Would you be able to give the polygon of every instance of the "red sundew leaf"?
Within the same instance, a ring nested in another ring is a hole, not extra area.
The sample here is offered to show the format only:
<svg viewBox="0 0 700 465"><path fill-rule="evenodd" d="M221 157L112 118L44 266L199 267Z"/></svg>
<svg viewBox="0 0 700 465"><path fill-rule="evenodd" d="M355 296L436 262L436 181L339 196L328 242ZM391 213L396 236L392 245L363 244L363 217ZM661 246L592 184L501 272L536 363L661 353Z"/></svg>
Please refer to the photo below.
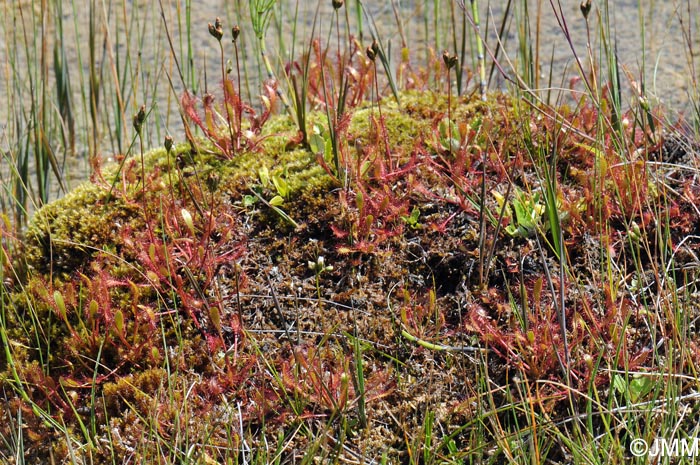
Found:
<svg viewBox="0 0 700 465"><path fill-rule="evenodd" d="M331 224L330 227L336 237L340 239L344 239L348 237L349 233L348 231L342 229L336 225Z"/></svg>
<svg viewBox="0 0 700 465"><path fill-rule="evenodd" d="M371 254L375 252L376 248L376 243L362 240L356 242L350 246L339 246L337 250L341 254L360 253Z"/></svg>
<svg viewBox="0 0 700 465"><path fill-rule="evenodd" d="M304 136L303 132L299 131L298 131L296 135L289 138L289 139L285 146L285 150L287 151L291 150L300 145L303 141Z"/></svg>
<svg viewBox="0 0 700 465"><path fill-rule="evenodd" d="M339 183L339 181L335 174L333 170L325 161L322 154L318 153L317 155L316 153L316 161L332 179L337 183Z"/></svg>
<svg viewBox="0 0 700 465"><path fill-rule="evenodd" d="M208 349L209 349L210 353L215 353L220 350L224 348L223 346L223 342L220 336L215 334L207 334L205 337Z"/></svg>
<svg viewBox="0 0 700 465"><path fill-rule="evenodd" d="M644 365L644 364L649 358L652 354L651 348L643 348L638 352L632 356L632 357L624 367L624 369L629 370L635 370L640 367Z"/></svg>
<svg viewBox="0 0 700 465"><path fill-rule="evenodd" d="M201 128L203 127L203 124L196 109L197 98L187 92L184 92L181 98L181 105L184 113L187 118Z"/></svg>
<svg viewBox="0 0 700 465"><path fill-rule="evenodd" d="M447 230L447 226L452 219L456 216L458 212L454 212L454 213L444 220L440 222L431 222L429 225L430 229L441 234L446 234Z"/></svg>

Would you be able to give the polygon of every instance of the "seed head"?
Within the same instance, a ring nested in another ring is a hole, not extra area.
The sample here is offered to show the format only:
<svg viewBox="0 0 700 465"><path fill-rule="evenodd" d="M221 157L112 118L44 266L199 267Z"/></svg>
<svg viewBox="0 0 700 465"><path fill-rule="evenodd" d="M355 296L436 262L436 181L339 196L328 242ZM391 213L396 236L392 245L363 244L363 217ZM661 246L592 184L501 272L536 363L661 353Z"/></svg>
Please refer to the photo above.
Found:
<svg viewBox="0 0 700 465"><path fill-rule="evenodd" d="M448 69L448 70L452 68L456 65L458 61L458 57L455 55L451 55L446 49L443 53L442 57L445 64Z"/></svg>
<svg viewBox="0 0 700 465"><path fill-rule="evenodd" d="M370 46L366 48L366 54L368 58L372 61L375 61L377 54L378 56L379 48L377 43L375 39Z"/></svg>
<svg viewBox="0 0 700 465"><path fill-rule="evenodd" d="M217 17L213 26L210 22L208 25L208 29L210 34L220 42L223 36L223 29L220 18Z"/></svg>
<svg viewBox="0 0 700 465"><path fill-rule="evenodd" d="M238 25L234 25L232 28L232 41L235 42L237 41L238 36L239 36L241 31L239 26Z"/></svg>
<svg viewBox="0 0 700 465"><path fill-rule="evenodd" d="M335 10L336 10L340 9L343 5L344 4L344 0L332 0L332 5Z"/></svg>
<svg viewBox="0 0 700 465"><path fill-rule="evenodd" d="M366 50L366 54L369 59L373 62L375 61L376 55L372 49L371 46L368 46Z"/></svg>
<svg viewBox="0 0 700 465"><path fill-rule="evenodd" d="M146 116L145 108L145 105L142 105L139 110L134 116L133 121L133 126L137 133L141 134L141 130Z"/></svg>
<svg viewBox="0 0 700 465"><path fill-rule="evenodd" d="M589 13L592 5L591 0L582 0L580 4L580 9L584 17L584 19L587 19Z"/></svg>
<svg viewBox="0 0 700 465"><path fill-rule="evenodd" d="M164 139L164 147L165 147L167 152L170 152L172 148L173 144L173 139L170 135L166 135Z"/></svg>
<svg viewBox="0 0 700 465"><path fill-rule="evenodd" d="M214 192L217 188L220 182L220 175L216 172L211 172L207 177L206 182L207 188L208 188L210 192Z"/></svg>

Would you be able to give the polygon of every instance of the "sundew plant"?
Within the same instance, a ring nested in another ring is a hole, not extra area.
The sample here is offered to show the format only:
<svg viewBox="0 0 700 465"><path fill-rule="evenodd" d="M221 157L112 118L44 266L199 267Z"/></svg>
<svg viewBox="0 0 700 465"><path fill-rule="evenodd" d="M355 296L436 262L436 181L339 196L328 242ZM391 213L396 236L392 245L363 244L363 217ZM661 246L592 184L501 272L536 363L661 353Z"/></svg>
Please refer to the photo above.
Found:
<svg viewBox="0 0 700 465"><path fill-rule="evenodd" d="M645 2L510 0L497 5L477 0L398 2L258 0L230 1L25 0L2 3L0 167L0 463L122 464L501 463L529 464L696 463L698 430L700 341L697 334L700 267L698 40L699 3L693 1Z"/></svg>

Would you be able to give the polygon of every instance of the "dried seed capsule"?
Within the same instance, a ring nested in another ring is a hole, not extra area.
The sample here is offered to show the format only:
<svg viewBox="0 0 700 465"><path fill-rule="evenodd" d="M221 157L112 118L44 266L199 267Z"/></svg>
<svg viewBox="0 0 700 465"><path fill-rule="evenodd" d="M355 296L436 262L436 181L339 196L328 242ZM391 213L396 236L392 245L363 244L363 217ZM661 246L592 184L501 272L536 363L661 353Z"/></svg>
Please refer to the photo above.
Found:
<svg viewBox="0 0 700 465"><path fill-rule="evenodd" d="M173 139L170 135L166 135L164 139L164 147L165 147L167 152L170 152L172 148L173 144Z"/></svg>
<svg viewBox="0 0 700 465"><path fill-rule="evenodd" d="M374 62L376 58L376 55L371 46L368 46L366 50L366 54L369 59Z"/></svg>
<svg viewBox="0 0 700 465"><path fill-rule="evenodd" d="M591 0L582 0L580 4L580 9L584 17L584 19L587 19L589 13L592 5Z"/></svg>
<svg viewBox="0 0 700 465"><path fill-rule="evenodd" d="M375 61L376 57L377 56L379 52L379 48L378 44L376 40L374 40L371 45L367 48L366 52L367 56L371 61Z"/></svg>
<svg viewBox="0 0 700 465"><path fill-rule="evenodd" d="M217 17L213 26L210 22L208 25L208 29L210 34L220 42L223 36L223 30L220 18Z"/></svg>
<svg viewBox="0 0 700 465"><path fill-rule="evenodd" d="M141 133L141 130L146 116L145 109L145 105L142 105L139 110L136 114L133 119L133 126L137 133Z"/></svg>
<svg viewBox="0 0 700 465"><path fill-rule="evenodd" d="M446 49L443 53L442 57L445 64L448 69L452 68L456 65L458 61L458 57L455 55L451 55Z"/></svg>

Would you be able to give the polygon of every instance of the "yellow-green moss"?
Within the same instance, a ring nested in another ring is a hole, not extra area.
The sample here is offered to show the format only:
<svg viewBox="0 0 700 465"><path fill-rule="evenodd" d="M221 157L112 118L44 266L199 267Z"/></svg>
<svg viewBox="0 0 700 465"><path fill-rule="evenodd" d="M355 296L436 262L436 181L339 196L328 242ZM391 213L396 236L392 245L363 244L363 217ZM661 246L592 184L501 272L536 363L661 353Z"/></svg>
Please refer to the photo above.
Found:
<svg viewBox="0 0 700 465"><path fill-rule="evenodd" d="M101 206L106 195L104 187L85 182L62 198L44 207L36 213L26 234L27 238L25 257L28 268L46 272L51 263L59 268L65 268L81 261L90 253L92 247L100 247L115 240L116 226L120 218L129 218L134 215L134 210L130 209L119 199L114 198L110 205Z"/></svg>
<svg viewBox="0 0 700 465"><path fill-rule="evenodd" d="M26 234L25 260L28 271L53 272L72 271L98 250L113 252L121 242L119 235L122 228L127 227L137 231L143 228L143 209L141 200L141 165L136 159L134 164L127 161L120 171L115 165L105 170L105 183L83 183L64 197L40 209L33 218ZM161 147L143 155L147 178L157 169L161 180L149 183L147 195L152 196L151 200L158 200L158 195L169 196L172 182L177 191L181 177L187 179L196 176L205 182L212 173L216 173L219 195L225 195L233 188L258 183L258 170L266 166L273 175L284 176L289 184L292 195L302 189L321 187L330 179L316 162L315 157L308 150L298 149L285 152L280 144L284 136L273 132L261 146L263 150L244 153L231 159L226 159L207 150L191 156L187 146L181 146L169 156ZM289 124L285 118L276 118L266 132L282 128ZM283 151L274 153L271 149Z"/></svg>
<svg viewBox="0 0 700 465"><path fill-rule="evenodd" d="M106 407L114 413L120 410L127 404L136 407L139 412L146 414L153 408L156 402L155 399L159 390L164 388L164 383L167 383L167 372L161 368L154 368L145 370L139 373L122 377L115 382L104 383L103 394L106 401Z"/></svg>
<svg viewBox="0 0 700 465"><path fill-rule="evenodd" d="M111 166L104 171L107 182L102 184L84 183L61 199L41 208L34 217L26 235L27 240L25 257L28 269L42 272L53 271L71 271L96 251L105 250L115 252L120 242L119 236L121 229L127 226L135 230L143 227L142 208L139 201L141 168L140 157L135 154L121 166ZM181 144L169 154L161 147L144 154L146 174L158 172L162 180L149 185L151 200L158 200L158 194L168 196L171 182L177 182L180 170L183 176L197 176L205 182L215 176L219 196L238 188L239 193L259 183L258 172L266 167L272 176L284 177L290 189L290 197L329 189L331 178L317 162L315 154L300 146L288 147L298 133L296 125L286 115L270 119L265 126L256 149L227 159L214 152L204 141L200 143L200 153L191 155L187 144ZM380 103L391 151L400 154L408 154L418 139L433 137L435 122L447 115L447 96L430 92L409 91L401 94L401 106L392 98L384 99ZM379 117L377 104L366 104L354 111L350 124L344 137L368 141L373 131L372 127ZM454 97L452 120L469 123L475 114L483 112L484 103L477 100L470 101ZM309 114L309 133L314 125L327 126L326 114L319 112ZM374 141L382 148L383 140L375 134ZM126 193L121 192L126 184Z"/></svg>

